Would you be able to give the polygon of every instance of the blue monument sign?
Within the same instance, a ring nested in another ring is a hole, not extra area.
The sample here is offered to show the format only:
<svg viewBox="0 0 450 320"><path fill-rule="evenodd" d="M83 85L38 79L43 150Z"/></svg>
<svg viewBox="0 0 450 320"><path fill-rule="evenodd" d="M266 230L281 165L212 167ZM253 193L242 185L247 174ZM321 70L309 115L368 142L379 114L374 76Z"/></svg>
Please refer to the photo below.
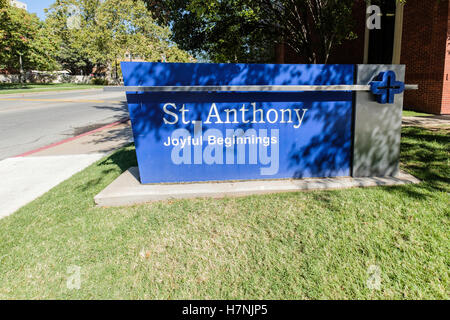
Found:
<svg viewBox="0 0 450 320"><path fill-rule="evenodd" d="M394 103L395 95L403 93L404 83L396 80L396 72L389 70L379 72L367 82L358 73L362 70L353 65L225 64L199 64L122 62L122 68L135 144L141 183L154 183L323 177L351 176L356 171L373 167L373 159L366 159L364 153L355 160L355 132L364 132L364 127L355 125L355 118L358 114L358 97L353 90L372 91L369 96L360 99L377 100L377 105ZM394 161L381 159L382 167L389 166L394 170L399 163L394 151ZM392 150L388 150L388 156L392 158Z"/></svg>

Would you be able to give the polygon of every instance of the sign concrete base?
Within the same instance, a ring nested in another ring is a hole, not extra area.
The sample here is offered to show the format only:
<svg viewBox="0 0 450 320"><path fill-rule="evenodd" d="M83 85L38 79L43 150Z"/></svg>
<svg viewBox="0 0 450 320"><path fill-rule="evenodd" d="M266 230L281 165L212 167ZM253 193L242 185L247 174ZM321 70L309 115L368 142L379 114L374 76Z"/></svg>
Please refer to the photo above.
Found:
<svg viewBox="0 0 450 320"><path fill-rule="evenodd" d="M242 196L256 194L313 190L343 189L357 187L389 186L416 183L421 181L411 175L401 171L394 177L361 177L355 178L349 177L327 178L291 179L273 180L241 181L225 182L213 182L166 184L141 184L139 180L139 172L137 167L131 167L120 176L94 198L95 202L98 206L123 206L161 200L205 197L214 198L220 198L230 196Z"/></svg>

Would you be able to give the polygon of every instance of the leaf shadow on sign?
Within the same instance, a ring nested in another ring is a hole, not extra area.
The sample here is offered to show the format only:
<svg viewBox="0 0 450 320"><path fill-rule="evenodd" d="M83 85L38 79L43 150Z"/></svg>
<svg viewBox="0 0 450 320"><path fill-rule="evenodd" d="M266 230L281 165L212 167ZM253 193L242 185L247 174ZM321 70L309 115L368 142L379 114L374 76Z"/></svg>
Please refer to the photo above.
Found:
<svg viewBox="0 0 450 320"><path fill-rule="evenodd" d="M129 93L127 94L136 146L138 149L140 140L151 135L159 142L166 130L182 128L192 132L194 125L178 122L168 127L163 120L165 114L161 108L154 108L155 105L170 102L178 105L192 103L189 107L189 120L205 120L208 114L211 102L222 103L229 102L237 105L232 108L238 108L237 104L270 101L279 102L301 102L304 108L314 111L304 117L304 124L321 122L320 132L310 139L311 143L305 146L291 145L289 156L289 167L295 170L294 178L301 178L305 176L315 176L350 175L351 149L352 92L283 92L261 93L241 92L237 93L219 92L200 93L196 92L170 93ZM171 64L135 63L131 70L123 66L125 85L131 86L180 85L186 86L199 85L326 85L353 84L353 66L349 65L253 65L235 64L191 64L187 70L183 64ZM241 123L236 126L245 130L253 127L253 123ZM222 115L226 106L221 106L218 111ZM252 117L251 112L247 112L247 121ZM207 130L210 126L203 124L203 129Z"/></svg>
<svg viewBox="0 0 450 320"><path fill-rule="evenodd" d="M322 129L320 134L314 136L306 146L299 147L295 144L292 145L290 153L291 167L299 168L295 173L294 178L301 178L305 177L305 168L307 168L308 176L315 177L321 177L332 176L339 172L343 175L350 175L351 151L351 105L347 102L340 103L336 102L331 104L316 106L312 106L320 111L314 113L313 117L305 117L305 124L314 120L322 123Z"/></svg>

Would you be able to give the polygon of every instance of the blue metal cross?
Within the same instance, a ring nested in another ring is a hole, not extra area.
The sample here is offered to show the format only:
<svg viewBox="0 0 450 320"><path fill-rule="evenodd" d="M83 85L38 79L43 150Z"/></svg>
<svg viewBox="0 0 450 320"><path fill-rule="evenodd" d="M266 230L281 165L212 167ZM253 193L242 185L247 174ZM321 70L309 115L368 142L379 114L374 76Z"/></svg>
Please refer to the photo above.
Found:
<svg viewBox="0 0 450 320"><path fill-rule="evenodd" d="M371 90L374 95L376 95L377 102L381 104L385 104L389 103L390 104L394 103L394 98L395 94L399 94L403 92L405 88L404 82L396 81L396 76L394 71L388 70L390 71L381 72L375 79L375 80L370 83Z"/></svg>

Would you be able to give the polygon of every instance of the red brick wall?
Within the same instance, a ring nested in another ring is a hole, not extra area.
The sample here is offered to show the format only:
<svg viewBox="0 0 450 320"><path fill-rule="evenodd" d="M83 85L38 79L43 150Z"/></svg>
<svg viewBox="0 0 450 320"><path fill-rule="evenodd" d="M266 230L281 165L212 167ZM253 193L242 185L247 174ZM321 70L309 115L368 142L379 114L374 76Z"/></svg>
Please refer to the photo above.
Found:
<svg viewBox="0 0 450 320"><path fill-rule="evenodd" d="M437 114L450 114L450 0L408 0L404 9L404 14L401 57L401 63L406 65L406 84L419 84L419 91L405 91L405 108L420 111ZM347 41L333 51L328 63L345 63L354 64L363 63L364 53L365 13L366 3L362 0L356 0L353 12L357 40ZM278 57L278 62L285 63L306 63L304 60L287 47L282 50L278 49L278 55L283 54L282 58Z"/></svg>
<svg viewBox="0 0 450 320"><path fill-rule="evenodd" d="M443 93L441 109L441 114L450 114L450 0L448 5L447 28L447 45L445 55L445 66L443 78L444 78L443 89Z"/></svg>
<svg viewBox="0 0 450 320"><path fill-rule="evenodd" d="M449 0L429 0L425 1L421 0L408 0L404 10L403 32L402 41L401 63L406 65L406 83L413 84L419 84L419 91L407 91L405 94L405 108L437 114L448 113L448 93L443 95L445 73L444 75L448 29L449 5ZM447 102L442 103L444 95Z"/></svg>

